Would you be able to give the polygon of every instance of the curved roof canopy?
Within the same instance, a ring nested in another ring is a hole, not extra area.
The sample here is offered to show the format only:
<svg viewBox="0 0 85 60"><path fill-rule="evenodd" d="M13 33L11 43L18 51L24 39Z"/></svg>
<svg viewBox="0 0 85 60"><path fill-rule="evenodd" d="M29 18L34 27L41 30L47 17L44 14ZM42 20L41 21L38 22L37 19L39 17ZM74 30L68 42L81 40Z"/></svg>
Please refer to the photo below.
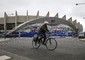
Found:
<svg viewBox="0 0 85 60"><path fill-rule="evenodd" d="M76 33L76 27L70 22L66 20L61 19L56 17L42 17L44 18L33 19L25 22L16 27L10 32L8 33L11 33L15 31L18 31L22 29L27 26L29 27L30 25L38 23L44 23L44 21L48 21L50 25L57 25L64 24L70 26Z"/></svg>

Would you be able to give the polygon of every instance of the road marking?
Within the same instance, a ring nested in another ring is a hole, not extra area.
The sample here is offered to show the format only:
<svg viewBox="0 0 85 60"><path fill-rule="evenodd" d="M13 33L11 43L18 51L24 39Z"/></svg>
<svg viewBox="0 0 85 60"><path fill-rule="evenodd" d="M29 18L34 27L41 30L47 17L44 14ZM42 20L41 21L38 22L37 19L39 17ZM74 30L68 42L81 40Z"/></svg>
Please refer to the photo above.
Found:
<svg viewBox="0 0 85 60"><path fill-rule="evenodd" d="M80 39L78 40L85 41L85 39Z"/></svg>
<svg viewBox="0 0 85 60"><path fill-rule="evenodd" d="M5 38L7 39L2 38L1 37L0 42L10 40L10 38Z"/></svg>
<svg viewBox="0 0 85 60"><path fill-rule="evenodd" d="M11 59L11 57L4 55L2 56L0 56L0 60L4 60Z"/></svg>

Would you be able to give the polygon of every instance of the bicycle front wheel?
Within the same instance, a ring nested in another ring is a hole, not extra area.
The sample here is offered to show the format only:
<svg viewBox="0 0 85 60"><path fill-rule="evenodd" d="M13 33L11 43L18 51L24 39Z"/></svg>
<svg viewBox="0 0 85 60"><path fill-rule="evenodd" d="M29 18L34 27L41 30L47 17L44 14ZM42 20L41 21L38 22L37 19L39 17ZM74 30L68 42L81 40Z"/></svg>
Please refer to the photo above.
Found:
<svg viewBox="0 0 85 60"><path fill-rule="evenodd" d="M46 42L46 48L51 51L55 50L57 46L57 41L53 38L48 38Z"/></svg>

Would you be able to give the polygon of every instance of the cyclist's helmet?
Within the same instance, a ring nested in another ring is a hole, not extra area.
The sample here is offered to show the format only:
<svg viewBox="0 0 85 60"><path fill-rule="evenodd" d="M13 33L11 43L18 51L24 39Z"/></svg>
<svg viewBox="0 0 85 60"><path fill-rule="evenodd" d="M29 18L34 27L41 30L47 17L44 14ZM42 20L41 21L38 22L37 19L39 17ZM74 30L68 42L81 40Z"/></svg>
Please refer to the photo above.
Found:
<svg viewBox="0 0 85 60"><path fill-rule="evenodd" d="M44 24L49 24L49 22L48 21L44 21Z"/></svg>

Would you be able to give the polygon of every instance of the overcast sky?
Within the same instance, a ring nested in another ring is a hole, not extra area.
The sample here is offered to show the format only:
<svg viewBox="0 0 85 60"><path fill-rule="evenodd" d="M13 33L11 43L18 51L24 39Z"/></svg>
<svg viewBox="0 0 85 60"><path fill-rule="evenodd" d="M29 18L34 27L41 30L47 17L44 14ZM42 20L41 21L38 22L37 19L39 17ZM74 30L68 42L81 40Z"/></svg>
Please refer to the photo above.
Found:
<svg viewBox="0 0 85 60"><path fill-rule="evenodd" d="M82 18L85 17L85 4L79 5L77 6L74 4L79 3L85 3L85 0L0 0L1 1L0 4L0 17L4 16L4 12L8 12L6 13L10 15L12 12L14 15L16 10L18 13L18 15L26 15L26 11L28 10L28 14L31 15L36 15L38 10L39 10L40 14L40 15L45 16L49 10L50 14L50 16L55 16L58 12L59 14L59 16L60 18L64 16L65 15L66 15L68 20L70 17L74 17L73 18L74 21L75 19L83 25L84 29L85 32L85 19Z"/></svg>

